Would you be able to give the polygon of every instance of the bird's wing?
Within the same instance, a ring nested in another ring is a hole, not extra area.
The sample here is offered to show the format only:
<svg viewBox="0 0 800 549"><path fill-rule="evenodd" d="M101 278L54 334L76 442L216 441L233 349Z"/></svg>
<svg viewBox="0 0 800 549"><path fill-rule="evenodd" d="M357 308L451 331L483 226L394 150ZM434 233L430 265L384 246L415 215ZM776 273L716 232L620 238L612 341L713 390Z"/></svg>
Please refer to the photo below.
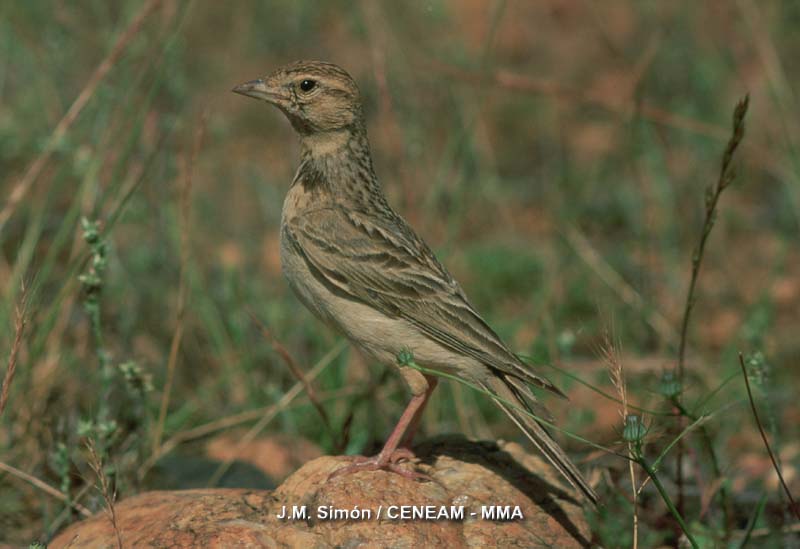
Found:
<svg viewBox="0 0 800 549"><path fill-rule="evenodd" d="M510 352L469 303L463 291L425 244L400 217L387 209L379 215L335 206L328 206L307 212L286 222L284 229L286 236L322 283L337 293L370 306L389 316L407 320L428 337L451 350L473 358L494 369L564 396L561 392L547 380L533 373L517 356Z"/></svg>

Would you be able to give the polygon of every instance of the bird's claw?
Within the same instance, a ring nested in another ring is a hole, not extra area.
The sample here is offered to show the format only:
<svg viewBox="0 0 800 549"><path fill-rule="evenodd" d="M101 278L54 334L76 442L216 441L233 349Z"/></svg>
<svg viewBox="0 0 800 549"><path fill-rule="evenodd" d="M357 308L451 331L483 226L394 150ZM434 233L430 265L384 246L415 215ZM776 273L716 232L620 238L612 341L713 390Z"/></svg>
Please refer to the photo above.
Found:
<svg viewBox="0 0 800 549"><path fill-rule="evenodd" d="M368 458L364 456L353 456L348 458L352 463L333 471L328 477L329 481L335 478L363 471L369 471L384 470L395 473L406 478L414 480L419 480L434 481L429 475L404 468L398 464L402 461L409 461L415 457L414 453L410 450L405 448L399 448L386 455L380 454Z"/></svg>

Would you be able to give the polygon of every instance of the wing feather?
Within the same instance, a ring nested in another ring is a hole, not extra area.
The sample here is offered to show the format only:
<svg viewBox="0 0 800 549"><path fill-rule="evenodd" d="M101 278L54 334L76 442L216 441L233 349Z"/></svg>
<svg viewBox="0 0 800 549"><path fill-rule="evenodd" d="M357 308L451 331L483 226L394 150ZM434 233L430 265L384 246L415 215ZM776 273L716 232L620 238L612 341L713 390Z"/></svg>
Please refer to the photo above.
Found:
<svg viewBox="0 0 800 549"><path fill-rule="evenodd" d="M286 222L287 235L315 274L340 294L368 305L390 316L407 320L428 337L451 350L469 356L494 369L564 396L561 392L547 380L531 372L528 366L509 350L469 303L463 290L436 258L424 242L416 236L404 220L389 210L380 216L334 206L327 206L307 212Z"/></svg>

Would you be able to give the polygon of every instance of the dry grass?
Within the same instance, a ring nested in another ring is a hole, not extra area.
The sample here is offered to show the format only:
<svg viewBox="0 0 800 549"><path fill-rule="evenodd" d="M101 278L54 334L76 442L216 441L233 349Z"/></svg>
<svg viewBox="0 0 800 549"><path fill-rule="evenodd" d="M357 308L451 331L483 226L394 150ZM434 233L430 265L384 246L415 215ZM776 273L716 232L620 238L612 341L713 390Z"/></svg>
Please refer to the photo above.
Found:
<svg viewBox="0 0 800 549"><path fill-rule="evenodd" d="M621 403L620 410L620 423L624 425L629 415L627 386L622 361L619 350L619 344L615 345L609 332L607 330L600 351L607 365L611 382L616 391ZM633 443L628 441L628 468L630 479L633 511L632 516L632 549L638 549L639 543L639 507L638 500L641 489L638 484L634 459Z"/></svg>
<svg viewBox="0 0 800 549"><path fill-rule="evenodd" d="M2 416L8 402L10 390L15 374L28 320L27 314L28 298L26 287L23 285L19 298L14 310L14 333L6 370L0 389L0 416Z"/></svg>
<svg viewBox="0 0 800 549"><path fill-rule="evenodd" d="M105 471L105 466L102 459L98 453L93 439L89 438L86 442L86 446L89 456L87 461L92 470L96 475L98 483L97 489L102 496L105 503L105 511L111 524L116 537L118 549L123 549L123 536L117 522L116 505L117 494L116 490L112 485Z"/></svg>
<svg viewBox="0 0 800 549"><path fill-rule="evenodd" d="M83 110L93 97L98 87L117 62L121 59L127 47L140 32L146 19L160 6L163 0L147 0L125 30L120 35L107 55L98 65L70 107L53 130L42 151L29 166L22 177L13 187L4 206L0 212L0 232L4 228L7 222L42 173L56 148L61 144L69 130L75 122Z"/></svg>
<svg viewBox="0 0 800 549"><path fill-rule="evenodd" d="M194 168L201 148L206 125L205 115L195 131L191 150L183 155L181 165L179 209L180 213L180 260L175 328L170 345L166 379L163 390L156 426L154 430L152 449L154 454L159 452L173 385L180 347L184 331L184 318L186 313L187 291L186 273L190 257L191 207L191 197Z"/></svg>

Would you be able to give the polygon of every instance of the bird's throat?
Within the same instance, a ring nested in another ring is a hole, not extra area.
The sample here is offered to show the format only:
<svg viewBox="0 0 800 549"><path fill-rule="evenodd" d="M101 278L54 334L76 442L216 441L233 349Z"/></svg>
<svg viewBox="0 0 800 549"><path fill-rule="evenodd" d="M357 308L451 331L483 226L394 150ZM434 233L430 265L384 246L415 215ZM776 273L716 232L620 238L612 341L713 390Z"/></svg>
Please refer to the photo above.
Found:
<svg viewBox="0 0 800 549"><path fill-rule="evenodd" d="M314 132L302 136L301 140L304 156L319 157L341 154L343 150L347 147L348 142L352 139L352 132L348 130L343 129L341 130L325 132Z"/></svg>
<svg viewBox="0 0 800 549"><path fill-rule="evenodd" d="M326 193L338 199L359 201L375 194L382 194L374 171L367 138L365 131L326 132L302 137L302 161L293 184L301 184L306 191Z"/></svg>

